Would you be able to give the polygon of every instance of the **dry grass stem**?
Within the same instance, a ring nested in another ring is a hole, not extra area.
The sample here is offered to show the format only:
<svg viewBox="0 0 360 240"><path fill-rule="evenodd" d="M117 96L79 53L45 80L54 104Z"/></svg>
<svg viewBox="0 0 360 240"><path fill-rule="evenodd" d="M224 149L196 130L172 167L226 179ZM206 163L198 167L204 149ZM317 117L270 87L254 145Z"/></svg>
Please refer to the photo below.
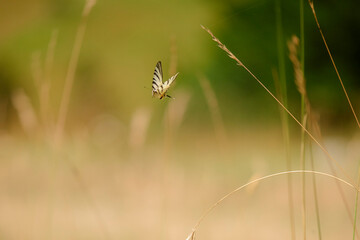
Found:
<svg viewBox="0 0 360 240"><path fill-rule="evenodd" d="M354 182L352 179L345 171L341 166L330 154L326 149L300 122L280 101L251 71L244 65L243 65L241 61L237 59L235 55L228 50L220 41L220 40L216 38L210 30L202 26L201 26L204 30L208 32L212 37L213 41L217 42L219 47L225 51L228 55L228 56L236 61L238 65L242 67L260 84L271 96L290 116L306 133L320 148L330 160L334 162L344 175L350 182Z"/></svg>
<svg viewBox="0 0 360 240"><path fill-rule="evenodd" d="M135 112L132 117L130 124L129 143L130 147L134 150L138 150L142 148L145 142L147 131L148 130L151 117L151 113L148 109L140 108L135 111Z"/></svg>
<svg viewBox="0 0 360 240"><path fill-rule="evenodd" d="M87 17L92 9L96 3L97 0L87 0L86 3L82 16L85 17Z"/></svg>
<svg viewBox="0 0 360 240"><path fill-rule="evenodd" d="M62 140L64 128L65 123L70 99L70 96L74 80L75 74L76 69L83 40L86 28L88 16L92 8L96 2L95 0L87 0L82 17L81 21L76 34L75 41L73 49L70 60L68 71L66 76L65 81L64 89L60 105L60 108L54 136L55 140L55 145L58 146L60 145Z"/></svg>
<svg viewBox="0 0 360 240"><path fill-rule="evenodd" d="M306 186L305 188L306 182L305 173L303 173L302 176L302 217L303 229L304 239L306 239ZM304 169L305 169L305 141L304 132L302 128L301 137L301 143L300 150L301 168ZM305 126L307 126L307 114L305 113L302 123Z"/></svg>
<svg viewBox="0 0 360 240"><path fill-rule="evenodd" d="M166 126L169 126L171 132L173 132L177 130L181 124L185 115L191 95L187 92L183 92L179 91L176 95L178 96L176 100L169 102L169 103L166 110L166 117L168 118L163 120L167 122Z"/></svg>
<svg viewBox="0 0 360 240"><path fill-rule="evenodd" d="M339 73L338 69L337 69L336 65L329 48L317 18L316 13L314 7L313 1L312 0L308 0L310 6L312 11L318 28L322 38L327 51L331 60L332 64L334 68L343 90L354 117L356 121L359 128L360 128L360 123L357 116L347 92Z"/></svg>
<svg viewBox="0 0 360 240"><path fill-rule="evenodd" d="M20 123L25 132L29 135L33 135L34 134L38 124L38 122L36 114L29 98L26 94L23 89L19 89L12 94L12 98L11 98L13 105L17 112L19 117Z"/></svg>
<svg viewBox="0 0 360 240"><path fill-rule="evenodd" d="M163 158L166 159L168 158L169 154L172 150L174 135L176 134L177 130L181 124L185 115L188 105L188 103L191 97L189 93L185 92L178 92L176 95L178 96L176 100L169 102L164 114L164 125L165 129L164 144L164 149Z"/></svg>
<svg viewBox="0 0 360 240"><path fill-rule="evenodd" d="M337 182L342 183L352 188L356 191L359 191L358 187L342 179L327 173L320 172L316 171L306 170L295 170L291 171L288 171L271 174L254 180L247 183L241 186L230 192L221 198L207 209L204 213L199 219L195 226L194 226L192 234L186 239L195 239L194 237L197 230L201 223L205 218L211 212L219 205L225 200L234 194L247 187L248 186L267 179L282 175L285 175L299 173L309 173L322 176L328 177L336 180Z"/></svg>
<svg viewBox="0 0 360 240"><path fill-rule="evenodd" d="M357 192L355 200L355 211L353 223L353 240L355 240L355 234L359 239L358 233L356 227L357 219L358 203L359 192ZM360 183L360 165L358 168L358 179L357 186L359 189Z"/></svg>
<svg viewBox="0 0 360 240"><path fill-rule="evenodd" d="M195 240L195 236L196 234L195 230L193 230L190 235L185 239L188 240Z"/></svg>
<svg viewBox="0 0 360 240"><path fill-rule="evenodd" d="M225 51L231 59L235 60L239 66L244 67L246 70L246 68L243 64L232 52L228 50L226 46L220 42L220 40L215 37L215 36L210 30L206 28L202 25L200 25L201 27L211 35L213 41L215 41L218 45L218 47Z"/></svg>
<svg viewBox="0 0 360 240"><path fill-rule="evenodd" d="M316 178L315 174L312 174L312 178L313 190L315 207L317 224L318 234L319 240L322 240L321 226L321 222L319 206L318 195ZM314 161L312 149L312 142L309 142L310 157L311 169L313 171L315 171Z"/></svg>
<svg viewBox="0 0 360 240"><path fill-rule="evenodd" d="M58 35L58 30L54 30L51 37L48 47L45 60L44 71L44 76L41 83L40 84L39 94L40 110L40 116L42 123L43 126L47 134L48 132L49 134L50 121L49 117L50 115L49 102L50 98L51 78L51 72L53 64L54 54L56 44Z"/></svg>
<svg viewBox="0 0 360 240"><path fill-rule="evenodd" d="M208 80L204 75L199 74L198 79L202 88L210 111L214 126L216 135L219 141L219 143L227 143L227 139L225 129L218 102L215 93L212 88L209 81Z"/></svg>

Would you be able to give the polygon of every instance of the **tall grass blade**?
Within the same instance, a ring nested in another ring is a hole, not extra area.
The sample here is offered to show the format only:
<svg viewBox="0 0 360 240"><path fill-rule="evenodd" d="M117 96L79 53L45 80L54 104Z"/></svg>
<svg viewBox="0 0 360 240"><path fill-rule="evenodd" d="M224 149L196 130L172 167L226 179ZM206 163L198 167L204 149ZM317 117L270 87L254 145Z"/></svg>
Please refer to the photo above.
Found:
<svg viewBox="0 0 360 240"><path fill-rule="evenodd" d="M321 240L322 240L321 225L320 213L319 206L318 198L317 189L316 177L314 173L312 175L313 190L315 206L316 216L317 225L318 235L318 239ZM310 155L311 171L315 171L313 155L312 148L312 143L310 141L309 145Z"/></svg>
<svg viewBox="0 0 360 240"><path fill-rule="evenodd" d="M81 21L76 34L73 50L71 54L68 71L65 79L65 83L59 111L58 118L56 126L54 139L55 141L55 146L59 146L61 144L63 135L64 127L67 115L70 100L70 96L74 80L76 68L78 63L79 56L83 40L87 24L87 20L90 12L97 0L87 0L82 16Z"/></svg>
<svg viewBox="0 0 360 240"><path fill-rule="evenodd" d="M356 193L355 204L355 211L354 216L353 233L353 240L355 240L355 236L357 232L356 228L357 218L358 201L358 198L359 192ZM360 167L359 165L358 172L358 183L357 185L359 189L360 183Z"/></svg>
<svg viewBox="0 0 360 240"><path fill-rule="evenodd" d="M306 239L306 194L306 178L305 173L302 173L302 215L303 231L304 239ZM300 151L301 167L303 169L305 169L305 133L303 129L302 128L301 135ZM307 114L305 114L303 118L302 123L306 128L307 125Z"/></svg>
<svg viewBox="0 0 360 240"><path fill-rule="evenodd" d="M299 0L300 2L300 40L300 60L301 64L300 65L304 82L305 84L305 77L304 79L305 73L305 43L304 22L304 0ZM302 177L302 183L303 187L302 192L303 198L302 203L303 207L303 239L306 240L306 199L305 182L306 184L305 174L303 174ZM305 134L303 130L301 133L301 161L302 169L305 169ZM305 96L301 94L301 114L300 118L303 119L303 124L306 128L306 122L305 124L306 119L305 100Z"/></svg>
<svg viewBox="0 0 360 240"><path fill-rule="evenodd" d="M225 131L225 129L218 102L215 93L212 88L208 79L204 76L199 74L198 78L206 99L211 115L215 131L218 141L221 146L226 146L227 144L227 139Z"/></svg>
<svg viewBox="0 0 360 240"><path fill-rule="evenodd" d="M285 62L284 43L283 32L282 19L281 4L280 0L276 0L275 5L276 20L277 38L278 63L279 79L280 84L278 94L279 97L284 104L285 107L287 107L287 88L286 79ZM283 136L285 147L286 167L288 171L292 170L292 163L290 153L290 142L289 131L288 116L284 110L280 108L281 121L282 125ZM288 199L291 234L291 239L294 240L296 239L295 224L293 195L292 180L292 175L287 175L288 193Z"/></svg>
<svg viewBox="0 0 360 240"><path fill-rule="evenodd" d="M313 13L318 29L320 33L325 46L328 53L331 61L336 73L341 85L347 100L350 107L353 115L359 128L360 128L360 123L357 116L347 92L339 73L338 69L337 69L336 65L329 48L319 23L317 17L314 7L313 1L312 0L308 0L310 6Z"/></svg>
<svg viewBox="0 0 360 240"><path fill-rule="evenodd" d="M50 124L51 126L50 119L50 113L49 102L50 98L51 78L51 72L53 65L54 57L54 53L57 41L58 35L58 30L53 30L46 54L45 58L44 71L44 76L42 81L40 84L39 94L40 112L40 116L45 133L47 137L48 137L50 130Z"/></svg>

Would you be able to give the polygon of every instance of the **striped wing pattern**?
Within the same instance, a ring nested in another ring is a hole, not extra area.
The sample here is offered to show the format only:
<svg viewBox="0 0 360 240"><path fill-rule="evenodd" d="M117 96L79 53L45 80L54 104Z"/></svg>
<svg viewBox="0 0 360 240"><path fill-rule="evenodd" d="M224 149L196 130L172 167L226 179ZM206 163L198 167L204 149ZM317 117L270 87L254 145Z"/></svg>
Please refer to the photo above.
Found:
<svg viewBox="0 0 360 240"><path fill-rule="evenodd" d="M165 91L170 87L172 83L176 78L179 73L176 73L175 75L170 78L170 79L163 83L163 87Z"/></svg>
<svg viewBox="0 0 360 240"><path fill-rule="evenodd" d="M168 90L173 82L176 78L178 74L178 73L173 76L168 80L163 83L162 78L163 80L162 66L161 61L158 61L155 68L152 84L152 95L161 99L165 97L171 97L167 95L166 94L167 90Z"/></svg>
<svg viewBox="0 0 360 240"><path fill-rule="evenodd" d="M162 72L162 66L161 61L158 61L158 63L156 65L153 78L152 85L152 93L154 97L154 93L159 93L159 91L163 83L162 82L163 75Z"/></svg>

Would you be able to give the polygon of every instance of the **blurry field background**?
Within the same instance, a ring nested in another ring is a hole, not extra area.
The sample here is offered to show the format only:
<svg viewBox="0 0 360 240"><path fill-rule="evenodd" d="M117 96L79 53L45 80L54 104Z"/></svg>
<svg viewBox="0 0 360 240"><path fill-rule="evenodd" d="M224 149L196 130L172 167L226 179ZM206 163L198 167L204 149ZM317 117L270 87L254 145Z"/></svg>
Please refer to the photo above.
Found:
<svg viewBox="0 0 360 240"><path fill-rule="evenodd" d="M277 68L275 1L255 0L196 1L98 0L89 15L77 65L61 145L54 144L54 131L76 34L86 0L13 0L0 3L0 239L185 239L200 216L208 207L228 192L254 178L286 170L283 138L278 104L244 70L240 68L219 49L199 24L208 27L271 91L275 92L272 69ZM360 155L360 134L318 31L308 3L304 0L305 12L305 74L309 98L319 117L325 144L329 151L353 179L357 179ZM234 195L207 217L199 229L196 239L291 239L286 176L268 180ZM360 44L360 1L315 1L317 15L356 112L360 113ZM321 224L323 239L351 239L353 229L333 179L317 177ZM289 109L298 117L300 110L300 96L296 89L292 67L285 44L292 34L299 35L299 1L282 1L283 24ZM181 72L169 92L176 100L151 98L151 81L157 60L162 61L165 80L176 72ZM318 239L310 174L307 189L307 239ZM299 174L294 176L294 207L297 239L303 238L301 211L301 183ZM300 127L290 120L292 168L300 170ZM219 110L214 119L202 86L205 82L213 89ZM329 172L329 167L323 153L314 146L315 170ZM50 81L46 115L41 114L41 94L44 79ZM355 191L343 185L345 195L354 214ZM57 40L53 48L53 62L47 66L46 58L52 35Z"/></svg>

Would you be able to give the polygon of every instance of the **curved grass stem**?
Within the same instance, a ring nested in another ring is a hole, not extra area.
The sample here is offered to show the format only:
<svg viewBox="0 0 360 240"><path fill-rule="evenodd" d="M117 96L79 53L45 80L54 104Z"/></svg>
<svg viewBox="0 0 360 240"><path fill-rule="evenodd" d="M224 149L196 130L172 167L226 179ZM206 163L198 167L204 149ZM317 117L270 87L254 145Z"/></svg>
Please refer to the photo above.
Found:
<svg viewBox="0 0 360 240"><path fill-rule="evenodd" d="M340 183L342 183L352 188L358 192L359 192L359 188L350 183L338 177L322 172L307 170L294 170L292 171L288 171L271 174L254 180L247 183L235 189L224 196L217 201L207 209L199 219L195 225L193 229L191 234L189 235L188 239L195 239L195 233L202 222L215 208L225 200L234 194L245 188L250 185L259 182L264 181L264 180L278 176L291 174L300 173L305 173L303 174L310 173L316 175L318 175L328 177L334 179Z"/></svg>

